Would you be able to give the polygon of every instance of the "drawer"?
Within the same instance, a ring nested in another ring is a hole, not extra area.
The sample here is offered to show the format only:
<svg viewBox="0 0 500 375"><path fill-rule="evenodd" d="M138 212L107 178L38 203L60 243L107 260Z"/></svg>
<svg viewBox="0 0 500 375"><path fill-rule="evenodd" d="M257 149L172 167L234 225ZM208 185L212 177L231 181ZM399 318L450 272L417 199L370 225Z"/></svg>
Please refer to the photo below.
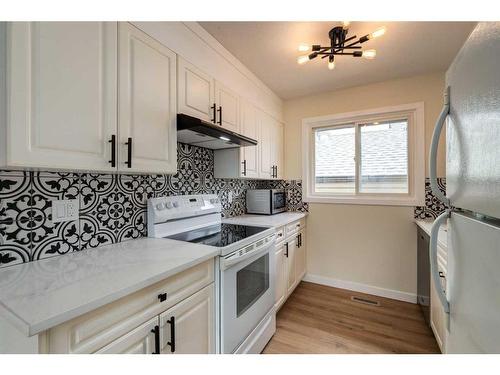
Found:
<svg viewBox="0 0 500 375"><path fill-rule="evenodd" d="M49 353L91 353L96 351L137 327L208 285L214 281L214 261L212 259L180 273L95 310L51 329L48 334ZM167 300L160 302L158 296L162 293L167 293Z"/></svg>
<svg viewBox="0 0 500 375"><path fill-rule="evenodd" d="M276 244L278 244L283 241L284 241L285 237L285 227L279 227L275 229L276 237Z"/></svg>
<svg viewBox="0 0 500 375"><path fill-rule="evenodd" d="M286 227L285 236L288 237L291 235L296 233L305 227L305 218L303 218L299 220L287 225Z"/></svg>

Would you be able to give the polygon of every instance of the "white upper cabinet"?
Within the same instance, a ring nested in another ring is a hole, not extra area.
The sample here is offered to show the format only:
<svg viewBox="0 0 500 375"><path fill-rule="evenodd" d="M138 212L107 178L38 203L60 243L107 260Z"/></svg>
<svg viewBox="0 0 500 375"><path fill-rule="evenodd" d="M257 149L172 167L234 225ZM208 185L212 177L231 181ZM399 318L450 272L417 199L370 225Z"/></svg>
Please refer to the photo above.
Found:
<svg viewBox="0 0 500 375"><path fill-rule="evenodd" d="M8 71L8 104L6 165L14 167L53 168L108 171L114 169L109 161L111 157L111 145L108 141L116 131L117 85L117 24L104 22L15 22L8 24L7 39Z"/></svg>
<svg viewBox="0 0 500 375"><path fill-rule="evenodd" d="M176 54L134 26L128 23L120 23L119 30L119 145L119 170L135 172L175 173L177 168L176 139Z"/></svg>
<svg viewBox="0 0 500 375"><path fill-rule="evenodd" d="M243 135L256 140L259 140L259 131L257 115L257 110L250 102L243 102L241 108L241 126L240 130ZM255 146L242 147L240 150L241 156L241 176L245 177L256 178L259 176L259 144Z"/></svg>
<svg viewBox="0 0 500 375"><path fill-rule="evenodd" d="M179 56L178 61L177 83L178 85L178 112L182 113L208 121L215 123L216 107L214 96L215 91L213 78L208 75L180 57Z"/></svg>
<svg viewBox="0 0 500 375"><path fill-rule="evenodd" d="M240 116L240 100L238 94L216 80L215 85L215 99L217 107L217 112L216 123L229 130L237 133L239 132Z"/></svg>
<svg viewBox="0 0 500 375"><path fill-rule="evenodd" d="M279 122L273 119L272 124L272 130L271 153L271 178L282 178L283 176L283 125Z"/></svg>
<svg viewBox="0 0 500 375"><path fill-rule="evenodd" d="M271 157L272 147L273 142L272 137L274 133L272 118L266 114L260 111L259 120L259 131L260 137L259 141L260 145L260 165L259 176L262 178L270 179L273 175L272 161Z"/></svg>

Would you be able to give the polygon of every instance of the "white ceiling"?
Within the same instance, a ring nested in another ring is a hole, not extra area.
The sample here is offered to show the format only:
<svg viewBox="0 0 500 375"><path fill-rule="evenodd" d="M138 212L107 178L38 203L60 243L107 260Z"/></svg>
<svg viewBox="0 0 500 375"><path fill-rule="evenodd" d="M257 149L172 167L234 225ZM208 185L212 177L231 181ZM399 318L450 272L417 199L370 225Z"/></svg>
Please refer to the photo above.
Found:
<svg viewBox="0 0 500 375"><path fill-rule="evenodd" d="M359 37L367 34L384 25L388 31L380 38L370 40L363 44L363 49L377 49L377 57L373 60L343 56L336 56L336 68L332 71L328 71L326 59L316 59L299 66L296 61L300 53L296 50L300 43L329 45L328 32L333 26L341 25L342 22L199 22L202 26L278 95L284 100L331 90L438 71L445 71L475 25L473 22L352 22L348 36L355 35Z"/></svg>

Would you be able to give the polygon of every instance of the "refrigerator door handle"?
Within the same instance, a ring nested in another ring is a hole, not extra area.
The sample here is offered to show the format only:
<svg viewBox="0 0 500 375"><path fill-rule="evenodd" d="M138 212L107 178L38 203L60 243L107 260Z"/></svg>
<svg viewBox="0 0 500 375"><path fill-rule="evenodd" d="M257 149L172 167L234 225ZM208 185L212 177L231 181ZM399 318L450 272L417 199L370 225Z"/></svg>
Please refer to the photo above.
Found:
<svg viewBox="0 0 500 375"><path fill-rule="evenodd" d="M434 284L437 290L437 293L442 304L445 312L449 314L449 303L446 297L446 293L441 286L441 283L437 261L437 245L439 229L442 224L450 217L451 210L447 210L439 216L433 223L430 233L430 238L429 251L431 270L431 277L433 278Z"/></svg>
<svg viewBox="0 0 500 375"><path fill-rule="evenodd" d="M450 107L449 94L450 89L451 88L447 87L444 93L444 105L442 110L436 122L433 133L431 141L429 157L429 167L430 183L432 192L438 199L444 203L449 206L450 204L449 199L443 194L439 188L437 181L437 174L436 170L437 158L437 151L439 143L440 136L442 132L442 128L448 115L450 111Z"/></svg>

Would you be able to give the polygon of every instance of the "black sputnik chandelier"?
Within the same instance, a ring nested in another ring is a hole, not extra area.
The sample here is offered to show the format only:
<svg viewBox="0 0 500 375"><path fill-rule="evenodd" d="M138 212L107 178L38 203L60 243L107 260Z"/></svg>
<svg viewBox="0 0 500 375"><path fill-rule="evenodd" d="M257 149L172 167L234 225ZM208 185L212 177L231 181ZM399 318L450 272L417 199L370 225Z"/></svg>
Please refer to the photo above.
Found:
<svg viewBox="0 0 500 375"><path fill-rule="evenodd" d="M373 49L363 51L361 45L371 39L384 35L386 31L385 27L380 28L373 32L358 39L356 35L348 37L349 26L350 22L343 22L343 25L332 28L329 32L330 46L323 46L315 44L311 46L302 44L298 48L299 52L306 52L311 51L311 53L307 55L299 56L297 60L298 64L303 64L318 57L323 59L328 58L328 68L332 71L335 67L335 56L345 56L362 57L368 59L373 59L376 55L376 51Z"/></svg>

